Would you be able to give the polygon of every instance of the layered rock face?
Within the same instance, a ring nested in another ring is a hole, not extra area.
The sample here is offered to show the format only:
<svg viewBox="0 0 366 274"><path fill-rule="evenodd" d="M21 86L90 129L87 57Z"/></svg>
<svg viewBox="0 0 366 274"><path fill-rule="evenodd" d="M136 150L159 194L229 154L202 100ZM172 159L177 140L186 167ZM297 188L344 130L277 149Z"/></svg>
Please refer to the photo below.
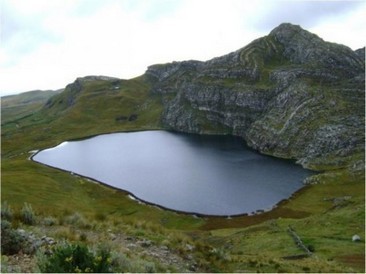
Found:
<svg viewBox="0 0 366 274"><path fill-rule="evenodd" d="M363 158L364 150L365 69L364 49L355 52L345 46L327 42L298 26L282 23L267 36L257 39L245 47L229 54L206 62L193 61L175 62L168 64L150 66L145 74L152 86L151 92L162 96L164 107L162 122L168 128L179 131L192 133L229 134L243 137L250 146L264 153L280 157L296 159L305 166L319 168L323 166L328 168L344 166Z"/></svg>

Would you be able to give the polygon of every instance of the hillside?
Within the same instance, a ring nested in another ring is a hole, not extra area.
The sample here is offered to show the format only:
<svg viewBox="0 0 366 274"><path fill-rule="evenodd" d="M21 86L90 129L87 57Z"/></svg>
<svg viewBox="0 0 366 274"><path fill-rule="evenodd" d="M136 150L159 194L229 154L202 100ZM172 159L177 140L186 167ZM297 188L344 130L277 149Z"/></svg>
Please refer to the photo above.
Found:
<svg viewBox="0 0 366 274"><path fill-rule="evenodd" d="M40 110L47 101L53 96L62 92L64 90L49 90L45 91L39 90L35 90L33 91L25 92L17 95L13 95L5 96L1 97L1 123L4 124L11 120L23 118L26 116L31 114L36 111Z"/></svg>
<svg viewBox="0 0 366 274"><path fill-rule="evenodd" d="M10 113L2 124L1 199L9 204L15 213L11 220L11 226L15 229L20 228L40 239L46 234L59 242L83 243L95 249L102 242L109 246L116 256L116 269L120 271L221 272L364 272L365 204L365 156L365 69L364 49L353 51L345 46L327 42L298 26L283 23L267 35L232 53L204 62L191 60L150 66L144 75L128 80L102 76L88 76L78 78L61 92L43 101L42 106L33 107L24 115L19 112ZM277 157L294 159L304 167L322 172L307 179L307 186L271 211L256 215L229 219L216 217L202 218L162 210L133 201L122 191L117 191L76 176L40 165L28 160L31 151L54 146L66 140L77 139L108 132L147 130L164 129L201 134L230 134L242 137L247 144L262 153ZM37 214L37 221L32 225L22 222L21 211L25 203L30 203ZM297 234L310 252L309 257L294 241L293 233ZM25 259L35 264L39 257L31 252ZM10 267L17 264L15 256L5 258ZM352 238L356 233L362 240L353 243ZM7 106L20 105L19 100ZM28 270L29 263L21 272ZM51 217L54 223L48 226Z"/></svg>

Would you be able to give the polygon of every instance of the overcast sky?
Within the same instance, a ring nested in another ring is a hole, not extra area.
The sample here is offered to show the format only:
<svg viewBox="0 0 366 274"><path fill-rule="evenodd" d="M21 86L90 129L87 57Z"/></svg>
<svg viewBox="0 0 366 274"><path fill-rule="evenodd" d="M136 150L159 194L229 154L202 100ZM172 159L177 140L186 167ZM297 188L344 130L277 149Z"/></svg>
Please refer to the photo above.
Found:
<svg viewBox="0 0 366 274"><path fill-rule="evenodd" d="M89 75L105 75L128 79L143 74L148 66L154 64L193 59L204 61L236 50L246 45L255 39L268 34L271 30L283 22L297 24L328 41L344 44L355 50L365 46L366 1L304 1L236 0L72 0L0 0L1 35L0 62L0 91L4 95L37 89L61 89L78 77Z"/></svg>

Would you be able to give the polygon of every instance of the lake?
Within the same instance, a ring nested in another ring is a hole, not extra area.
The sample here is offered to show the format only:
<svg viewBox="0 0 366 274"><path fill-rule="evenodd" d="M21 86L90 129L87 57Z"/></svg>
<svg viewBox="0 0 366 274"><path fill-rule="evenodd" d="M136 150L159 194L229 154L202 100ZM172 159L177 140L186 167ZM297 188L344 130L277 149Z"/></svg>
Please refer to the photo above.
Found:
<svg viewBox="0 0 366 274"><path fill-rule="evenodd" d="M106 134L82 140L64 142L55 147L43 150L34 155L32 159L37 162L97 180L112 187L127 191L140 200L174 210L198 214L227 216L251 213L260 210L268 210L284 199L288 198L303 186L302 182L311 172L292 162L262 155L248 148L241 138L230 136L217 136L184 134L165 131L144 131L137 132Z"/></svg>

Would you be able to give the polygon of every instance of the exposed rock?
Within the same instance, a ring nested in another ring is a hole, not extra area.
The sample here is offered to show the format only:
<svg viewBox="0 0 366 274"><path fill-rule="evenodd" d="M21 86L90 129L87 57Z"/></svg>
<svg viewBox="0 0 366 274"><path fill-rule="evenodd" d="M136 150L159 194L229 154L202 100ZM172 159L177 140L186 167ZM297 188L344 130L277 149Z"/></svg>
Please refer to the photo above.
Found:
<svg viewBox="0 0 366 274"><path fill-rule="evenodd" d="M191 244L186 244L185 247L186 250L190 252L192 252L194 250L194 246L190 245Z"/></svg>
<svg viewBox="0 0 366 274"><path fill-rule="evenodd" d="M169 251L169 248L166 246L164 245L160 247L161 249L161 250L165 251Z"/></svg>
<svg viewBox="0 0 366 274"><path fill-rule="evenodd" d="M146 75L151 76L149 77L155 78L160 82L164 80L165 80L173 75L177 72L179 72L179 76L181 76L184 72L189 71L195 71L198 67L202 65L202 62L198 61L184 61L182 62L176 62L170 63L163 65L155 65L149 66Z"/></svg>
<svg viewBox="0 0 366 274"><path fill-rule="evenodd" d="M365 47L358 49L354 52L362 59L365 59Z"/></svg>
<svg viewBox="0 0 366 274"><path fill-rule="evenodd" d="M353 235L352 237L352 241L355 242L360 242L361 241L361 237L360 236L356 234L357 235Z"/></svg>
<svg viewBox="0 0 366 274"><path fill-rule="evenodd" d="M43 236L45 237L41 237L43 238L41 239L44 244L47 245L52 245L56 244L56 241L51 237Z"/></svg>
<svg viewBox="0 0 366 274"><path fill-rule="evenodd" d="M141 245L143 247L149 247L153 244L152 243L150 240L144 239L142 240L137 242L137 244Z"/></svg>
<svg viewBox="0 0 366 274"><path fill-rule="evenodd" d="M273 30L269 35L284 46L283 56L290 60L293 63L305 64L319 68L322 67L333 70L340 70L342 74L344 73L354 76L363 71L362 67L362 60L348 47L341 45L327 42L315 35L301 28L300 26L284 23Z"/></svg>
<svg viewBox="0 0 366 274"><path fill-rule="evenodd" d="M127 248L129 249L133 249L137 248L137 245L133 243L129 243L128 245L127 243Z"/></svg>
<svg viewBox="0 0 366 274"><path fill-rule="evenodd" d="M17 229L17 231L22 237L26 237L27 236L27 232L23 229L19 229L21 228Z"/></svg>
<svg viewBox="0 0 366 274"><path fill-rule="evenodd" d="M232 134L243 137L250 146L264 153L280 157L297 159L300 164L310 168L318 165L348 166L347 157L364 150L364 59L357 53L345 46L327 42L298 26L282 23L267 36L257 39L245 47L222 57L215 58L206 62L189 61L150 66L145 74L152 84L151 92L162 96L164 107L162 122L168 128L183 132L198 133Z"/></svg>

